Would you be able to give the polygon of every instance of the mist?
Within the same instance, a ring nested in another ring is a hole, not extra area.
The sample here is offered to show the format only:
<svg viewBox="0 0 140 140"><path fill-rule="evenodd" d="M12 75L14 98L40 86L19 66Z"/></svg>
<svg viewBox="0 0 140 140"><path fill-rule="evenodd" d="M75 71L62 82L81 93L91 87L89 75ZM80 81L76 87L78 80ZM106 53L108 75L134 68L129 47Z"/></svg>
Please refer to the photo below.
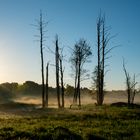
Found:
<svg viewBox="0 0 140 140"><path fill-rule="evenodd" d="M127 103L128 99L127 98L127 93L126 95L125 91L117 92L113 92L113 91L111 92L107 92L104 98L104 104L110 104L118 102L123 102ZM12 101L19 103L32 104L38 106L36 107L41 107L42 103L42 99L40 95L40 97L30 96L21 96L16 98ZM81 101L82 105L95 104L96 104L96 96L94 95L95 96L89 95L82 95L81 97ZM48 102L48 107L52 108L56 108L58 107L57 98L58 97L54 97L50 96ZM69 108L71 104L72 106L73 101L73 97L72 96L70 97L65 96L65 107L68 108ZM140 96L138 93L135 97L134 103L139 104L140 102Z"/></svg>

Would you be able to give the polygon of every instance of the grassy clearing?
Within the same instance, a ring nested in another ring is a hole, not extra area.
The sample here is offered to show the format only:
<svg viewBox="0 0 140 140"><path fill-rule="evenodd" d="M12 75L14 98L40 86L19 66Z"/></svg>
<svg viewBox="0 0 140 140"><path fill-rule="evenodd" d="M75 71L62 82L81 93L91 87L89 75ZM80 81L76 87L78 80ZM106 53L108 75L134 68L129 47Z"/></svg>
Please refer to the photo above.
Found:
<svg viewBox="0 0 140 140"><path fill-rule="evenodd" d="M87 105L82 107L80 110L76 109L38 109L26 110L18 111L21 109L17 109L14 113L11 111L6 114L0 115L0 139L12 139L19 140L17 139L30 140L39 140L43 139L58 140L83 140L81 139L88 140L97 139L124 140L140 140L140 109L138 108L129 109L126 107L114 107L107 105L101 106Z"/></svg>

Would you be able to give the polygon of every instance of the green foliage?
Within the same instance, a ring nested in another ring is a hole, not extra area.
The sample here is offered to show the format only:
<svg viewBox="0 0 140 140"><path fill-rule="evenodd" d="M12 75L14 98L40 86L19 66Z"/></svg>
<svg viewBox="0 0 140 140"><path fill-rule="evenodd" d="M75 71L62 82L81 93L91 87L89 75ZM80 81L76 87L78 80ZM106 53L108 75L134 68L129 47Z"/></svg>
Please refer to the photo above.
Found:
<svg viewBox="0 0 140 140"><path fill-rule="evenodd" d="M9 84L6 83L6 84L1 84L0 87L0 102L2 103L11 101L14 96L13 92L10 90L11 86L9 87ZM9 88L7 88L7 85L8 85Z"/></svg>
<svg viewBox="0 0 140 140"><path fill-rule="evenodd" d="M42 86L32 81L27 81L22 84L14 83L4 83L0 84L0 101L3 102L11 100L17 97L24 96L28 97L29 96L41 97L41 88ZM50 96L54 96L56 95L55 90L55 88L49 87L49 93L51 93Z"/></svg>
<svg viewBox="0 0 140 140"><path fill-rule="evenodd" d="M66 88L65 94L68 96L73 96L74 92L74 87L70 85L68 85L67 83Z"/></svg>

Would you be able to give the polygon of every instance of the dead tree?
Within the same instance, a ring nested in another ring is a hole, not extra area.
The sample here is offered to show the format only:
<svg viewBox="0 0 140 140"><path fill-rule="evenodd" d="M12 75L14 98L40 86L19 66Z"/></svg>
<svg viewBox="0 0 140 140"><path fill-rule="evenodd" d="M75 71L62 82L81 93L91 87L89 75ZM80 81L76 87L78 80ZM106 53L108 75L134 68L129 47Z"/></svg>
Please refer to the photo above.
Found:
<svg viewBox="0 0 140 140"><path fill-rule="evenodd" d="M134 73L133 80L130 75L127 71L125 66L124 59L123 61L123 68L125 75L126 82L125 80L126 85L126 89L128 100L128 107L134 104L134 100L136 93L138 93L138 90L137 92L136 88L137 83L135 79L136 79L136 77Z"/></svg>
<svg viewBox="0 0 140 140"><path fill-rule="evenodd" d="M49 63L48 61L46 68L46 107L48 107L48 73L49 67Z"/></svg>
<svg viewBox="0 0 140 140"><path fill-rule="evenodd" d="M98 63L97 68L98 66L97 75L97 87L96 85L97 91L97 104L100 104L98 105L102 104L103 100L103 92L101 92L101 60L100 62L101 57L100 59L101 55L100 57L101 53L100 55L101 49L101 45L99 44L101 44L100 40L101 36L101 30L102 20L100 16L97 22L97 40L98 54Z"/></svg>
<svg viewBox="0 0 140 140"><path fill-rule="evenodd" d="M62 102L62 106L60 107L64 108L64 103L65 105L64 98L64 87L63 74L64 73L62 61L62 55L59 60L60 60L60 68L61 82L61 88Z"/></svg>
<svg viewBox="0 0 140 140"><path fill-rule="evenodd" d="M45 87L44 82L44 65L43 52L43 24L42 17L42 13L40 13L40 46L41 60L41 65L42 79L42 107L45 107L45 90L44 92Z"/></svg>
<svg viewBox="0 0 140 140"><path fill-rule="evenodd" d="M108 56L107 58L108 53L110 53L110 51L115 47L113 47L109 49L107 47L108 42L110 41L111 37L109 37L109 33L107 28L105 24L105 16L102 17L101 14L98 18L97 23L97 54L98 60L97 60L98 62L96 67L95 68L94 74L95 78L94 79L96 91L97 97L97 103L98 105L102 105L104 100L104 85L105 69L105 60L109 58Z"/></svg>
<svg viewBox="0 0 140 140"><path fill-rule="evenodd" d="M64 73L63 62L64 58L63 53L63 48L60 48L61 51L59 55L60 69L59 67L60 72L61 84L61 99L62 103L61 101L61 107L64 108L65 106L65 102L64 97L65 93L64 84Z"/></svg>
<svg viewBox="0 0 140 140"><path fill-rule="evenodd" d="M78 52L78 46L77 48L75 44L74 49L72 53L72 58L71 56L70 60L72 64L72 67L75 74L74 75L74 79L75 77L74 81L75 85L74 83L74 91L73 104L77 104L77 97L78 93L77 89L78 81L78 54L77 56Z"/></svg>
<svg viewBox="0 0 140 140"><path fill-rule="evenodd" d="M73 69L75 74L74 73L75 77L75 89L73 101L73 104L77 104L77 98L78 100L78 104L80 108L81 105L81 96L80 89L81 79L82 81L81 77L82 73L83 75L85 74L83 73L82 72L84 64L88 61L89 56L92 54L90 46L86 43L86 40L82 39L80 39L78 43L76 43L73 50L72 51L72 55L70 59L72 66Z"/></svg>
<svg viewBox="0 0 140 140"><path fill-rule="evenodd" d="M63 76L64 78L63 74L64 76L63 61L63 56L61 51L61 55L60 52L61 48L59 48L59 44L58 41L59 43L58 39L58 35L56 35L55 42L55 52L54 52L50 49L49 49L51 52L52 53L55 55L55 65L54 65L56 69L56 90L57 96L58 108L64 108L64 85ZM61 83L61 87L60 85Z"/></svg>
<svg viewBox="0 0 140 140"><path fill-rule="evenodd" d="M45 37L45 30L46 26L48 23L44 21L42 15L42 11L40 11L40 17L38 21L37 20L37 25L33 25L39 30L39 35L36 36L39 38L40 46L40 50L41 64L41 71L42 85L42 106L44 109L45 105L45 99L46 101L45 96L45 91L44 76L44 59L43 52Z"/></svg>
<svg viewBox="0 0 140 140"><path fill-rule="evenodd" d="M137 82L136 81L136 77L134 73L132 84L133 86L132 85L132 90L131 101L130 99L131 104L134 104L134 100L135 96L138 91L136 90L136 86Z"/></svg>
<svg viewBox="0 0 140 140"><path fill-rule="evenodd" d="M61 106L60 101L61 103L60 98L60 92L59 79L59 52L58 41L58 37L56 34L56 39L55 43L56 47L55 55L56 65L55 64L56 68L56 86L57 90L56 88L57 92L57 98L58 104L58 108L62 107Z"/></svg>

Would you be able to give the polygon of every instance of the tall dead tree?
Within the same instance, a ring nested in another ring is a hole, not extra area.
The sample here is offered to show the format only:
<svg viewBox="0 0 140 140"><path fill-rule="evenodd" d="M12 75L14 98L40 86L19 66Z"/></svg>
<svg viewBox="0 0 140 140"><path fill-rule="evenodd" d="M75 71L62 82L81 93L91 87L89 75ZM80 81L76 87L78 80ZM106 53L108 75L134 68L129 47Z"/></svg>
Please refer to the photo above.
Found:
<svg viewBox="0 0 140 140"><path fill-rule="evenodd" d="M101 92L101 63L100 58L101 60L100 56L101 58L100 54L101 55L100 53L101 49L101 45L99 44L101 44L100 40L101 36L101 29L102 21L100 16L97 22L97 40L98 54L98 62L97 69L98 67L97 72L97 86L96 84L97 92L97 102L98 104L102 104L103 100L103 94L102 96L103 92Z"/></svg>
<svg viewBox="0 0 140 140"><path fill-rule="evenodd" d="M60 69L59 67L60 72L61 82L61 102L62 100L61 107L64 108L65 106L65 102L64 97L65 93L64 95L65 91L64 86L64 73L63 62L64 58L63 53L63 48L60 48L61 51L59 55Z"/></svg>
<svg viewBox="0 0 140 140"><path fill-rule="evenodd" d="M44 59L43 52L45 37L45 28L47 24L48 23L44 21L42 15L42 11L40 11L40 17L38 21L37 20L37 25L33 25L39 30L39 35L36 36L39 38L40 46L40 50L41 64L41 71L42 85L42 106L44 109L45 105L45 99L46 101L45 96L45 90L44 75Z"/></svg>
<svg viewBox="0 0 140 140"><path fill-rule="evenodd" d="M45 107L45 93L44 88L45 90L44 79L44 64L43 51L43 24L42 17L42 13L40 13L40 46L41 60L41 65L42 79L42 107Z"/></svg>
<svg viewBox="0 0 140 140"><path fill-rule="evenodd" d="M81 75L84 75L84 73L81 73L86 71L83 71L83 67L84 65L87 61L90 55L92 54L90 46L86 43L86 40L82 39L80 39L78 43L76 43L73 50L72 51L72 55L70 59L70 60L72 64L73 69L75 74L74 73L75 77L75 89L73 101L73 104L77 104L77 98L78 100L78 105L81 106L81 97L80 86L81 82L82 78L81 80Z"/></svg>
<svg viewBox="0 0 140 140"><path fill-rule="evenodd" d="M124 59L123 62L123 68L125 75L126 82L125 80L126 85L126 89L128 100L128 107L132 105L133 105L134 101L134 100L136 93L138 93L138 90L137 92L136 88L137 83L135 79L136 79L135 73L132 79L130 75L127 71L125 66Z"/></svg>
<svg viewBox="0 0 140 140"><path fill-rule="evenodd" d="M56 79L57 93L58 107L59 108L64 108L64 103L65 105L64 98L64 88L63 73L64 73L63 66L63 62L62 64L63 60L63 56L61 51L61 55L59 51L60 49L58 43L58 37L56 34L56 42L55 40L56 47L55 56L56 62L56 66L55 64L56 68ZM61 82L61 88L60 87L59 83L60 84ZM60 90L60 88L61 89L61 93Z"/></svg>
<svg viewBox="0 0 140 140"><path fill-rule="evenodd" d="M78 77L78 54L77 56L78 52L78 46L77 48L75 44L74 49L72 53L72 58L71 56L70 60L72 64L72 67L74 71L75 75L74 73L74 79L75 77L74 81L75 85L74 83L74 91L73 104L77 104L77 94L78 96L77 92L78 93L77 89Z"/></svg>
<svg viewBox="0 0 140 140"><path fill-rule="evenodd" d="M49 63L48 61L46 68L46 91L45 89L46 93L46 107L48 107L48 77L49 73L48 75L49 67Z"/></svg>
<svg viewBox="0 0 140 140"><path fill-rule="evenodd" d="M58 41L58 37L56 34L56 39L55 43L56 47L55 55L56 65L56 86L57 90L56 88L57 92L57 96L58 106L59 109L61 106L61 104L60 101L61 103L60 98L60 92L59 79L59 52Z"/></svg>
<svg viewBox="0 0 140 140"><path fill-rule="evenodd" d="M105 60L108 59L107 54L111 52L110 51L115 47L113 47L109 49L108 50L107 45L111 38L109 38L109 35L108 30L105 24L105 16L101 17L103 16L100 15L97 20L97 52L98 62L96 67L95 68L94 75L94 79L96 91L97 97L97 103L98 105L102 105L103 104L104 96L104 85L105 69Z"/></svg>
<svg viewBox="0 0 140 140"><path fill-rule="evenodd" d="M60 60L60 68L61 82L61 91L62 99L62 103L61 107L64 108L64 103L65 105L64 98L64 87L63 74L64 73L62 61L62 54L59 60Z"/></svg>

